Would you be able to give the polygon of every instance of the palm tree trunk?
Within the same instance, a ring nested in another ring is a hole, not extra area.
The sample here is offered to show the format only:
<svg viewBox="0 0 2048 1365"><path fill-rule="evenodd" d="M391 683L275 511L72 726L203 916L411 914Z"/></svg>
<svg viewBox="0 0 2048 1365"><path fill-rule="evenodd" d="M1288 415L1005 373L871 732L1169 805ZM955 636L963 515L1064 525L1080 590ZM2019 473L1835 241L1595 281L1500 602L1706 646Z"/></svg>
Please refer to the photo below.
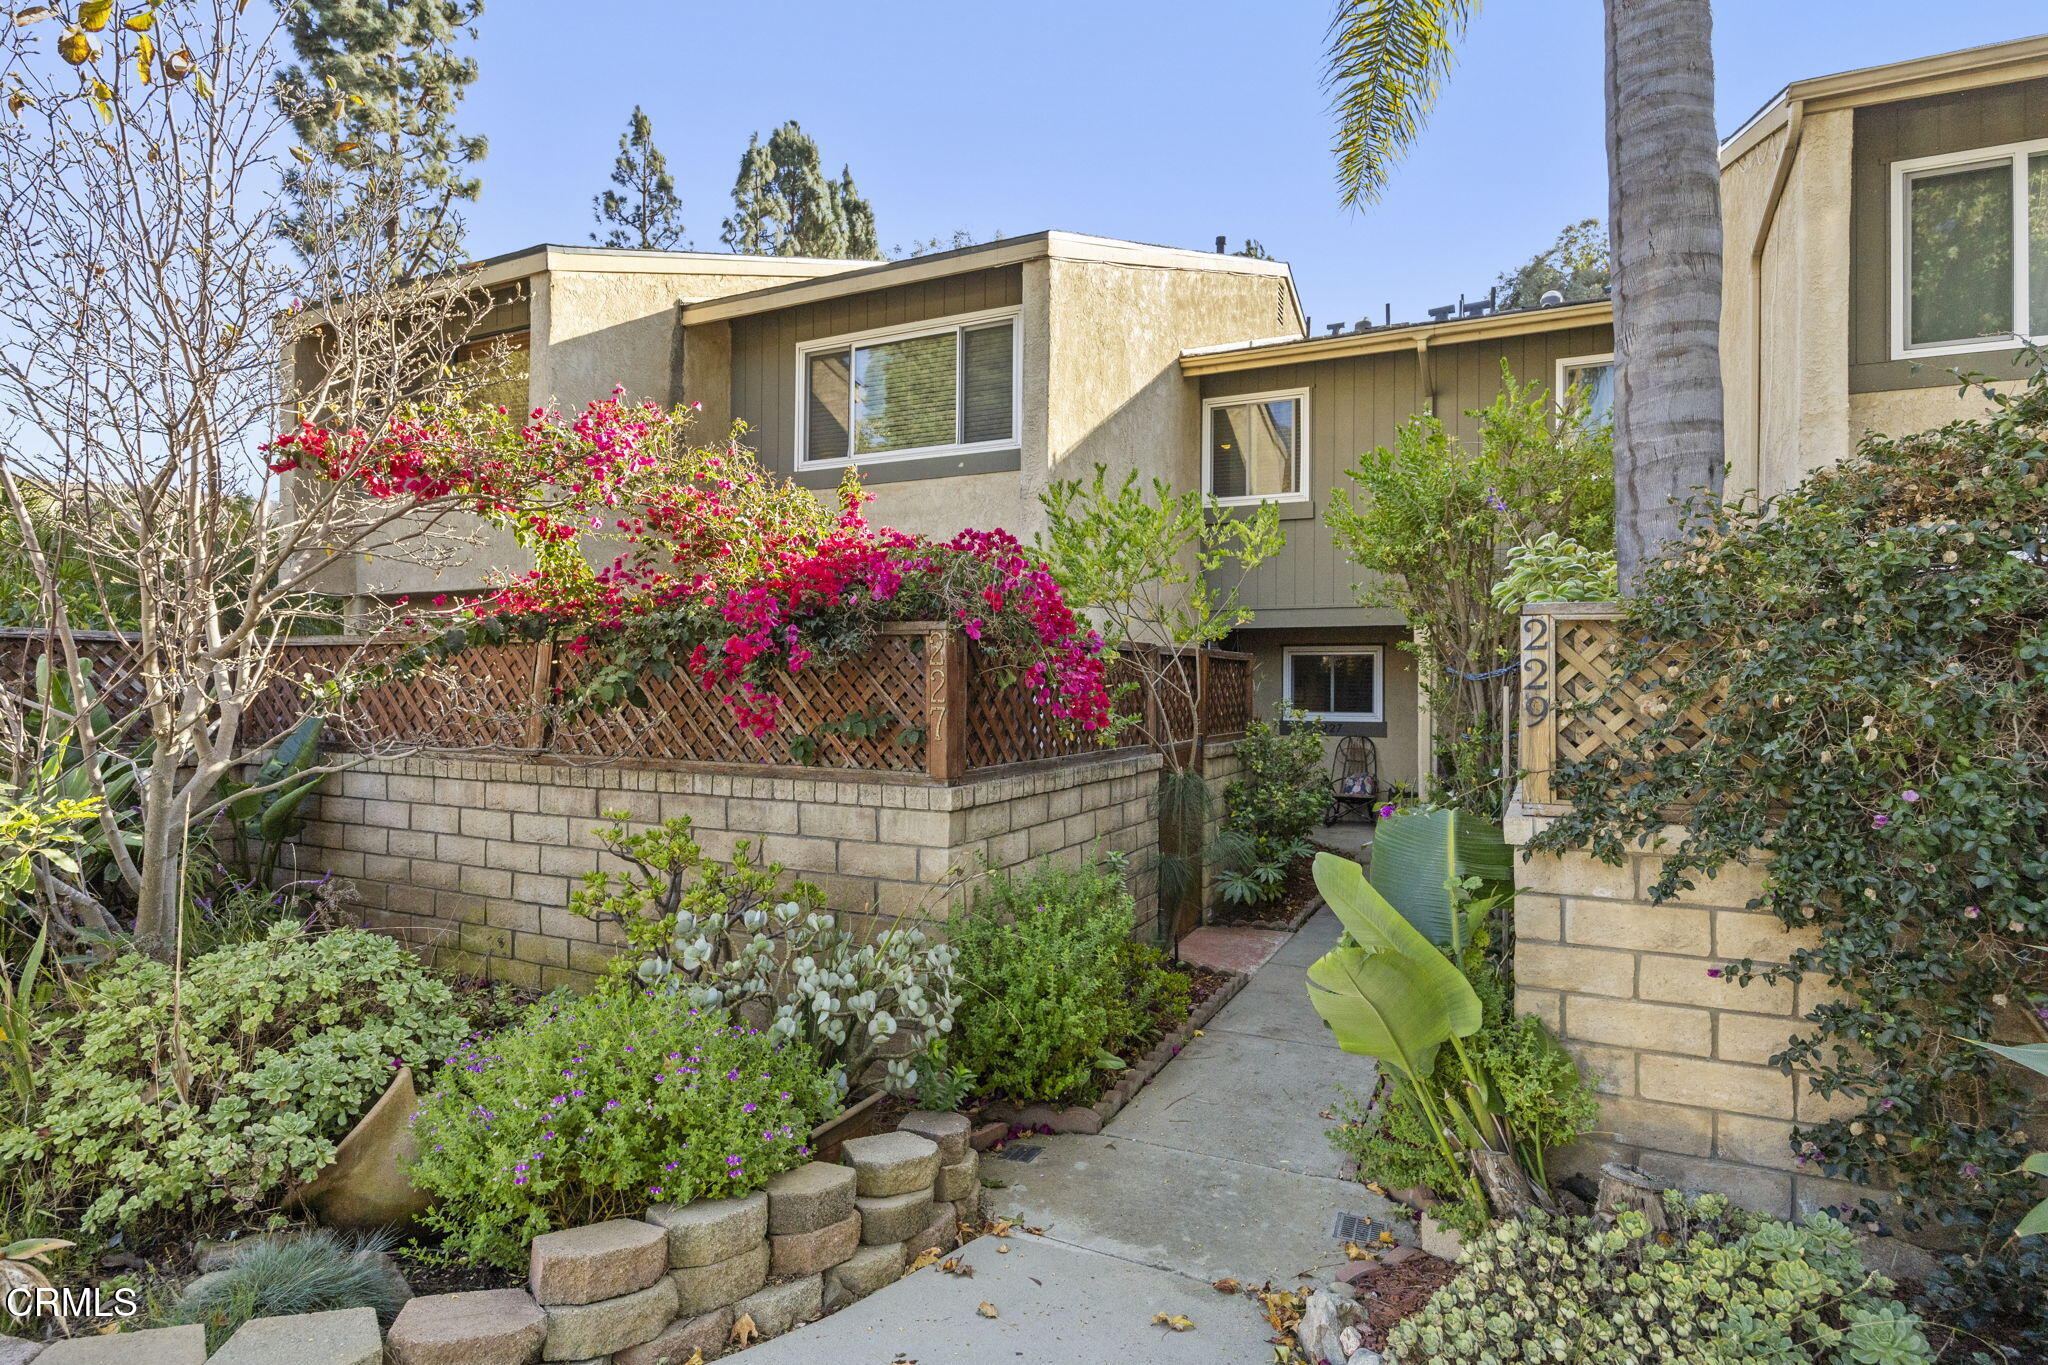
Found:
<svg viewBox="0 0 2048 1365"><path fill-rule="evenodd" d="M1709 0L1606 0L1606 96L1615 348L1613 417L1618 561L1623 591L1630 592L1641 568L1677 537L1683 504L1702 488L1719 497L1725 464L1718 338L1722 244Z"/></svg>

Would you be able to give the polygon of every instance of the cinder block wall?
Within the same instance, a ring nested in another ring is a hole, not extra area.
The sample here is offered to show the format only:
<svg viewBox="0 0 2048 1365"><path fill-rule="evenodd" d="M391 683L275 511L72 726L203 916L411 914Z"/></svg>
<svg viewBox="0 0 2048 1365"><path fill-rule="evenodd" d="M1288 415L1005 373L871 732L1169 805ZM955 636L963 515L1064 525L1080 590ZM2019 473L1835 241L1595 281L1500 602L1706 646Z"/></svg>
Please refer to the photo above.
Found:
<svg viewBox="0 0 2048 1365"><path fill-rule="evenodd" d="M606 811L622 810L635 827L687 815L707 852L728 858L739 839L753 839L758 855L822 886L829 906L861 930L906 916L943 919L964 874L1148 848L1156 841L1157 755L1126 754L1056 761L1039 768L953 785L856 773L758 776L705 764L648 770L426 755L372 759L331 779L291 857L300 876L329 872L353 882L368 925L399 936L443 967L539 988L588 984L623 939L616 926L598 926L567 910L571 890L590 869L625 870L597 839ZM1133 859L1133 884L1144 929L1157 914L1156 886L1148 858Z"/></svg>
<svg viewBox="0 0 2048 1365"><path fill-rule="evenodd" d="M1562 1169L1590 1171L1606 1160L1627 1160L1683 1189L1723 1192L1749 1208L1784 1218L1859 1199L1870 1191L1830 1179L1798 1160L1788 1141L1794 1121L1813 1122L1839 1111L1841 1103L1812 1094L1806 1082L1767 1064L1795 1033L1808 1032L1799 1019L1827 994L1819 982L1739 985L1714 971L1729 961L1783 962L1803 942L1773 914L1748 908L1762 891L1763 861L1731 866L1660 906L1647 896L1661 873L1662 858L1644 852L1616 867L1577 853L1517 857L1516 1006L1548 1021L1599 1092L1605 1130L1562 1154ZM1509 842L1520 848L1548 821L1522 815L1506 822ZM1672 829L1666 846L1683 836Z"/></svg>

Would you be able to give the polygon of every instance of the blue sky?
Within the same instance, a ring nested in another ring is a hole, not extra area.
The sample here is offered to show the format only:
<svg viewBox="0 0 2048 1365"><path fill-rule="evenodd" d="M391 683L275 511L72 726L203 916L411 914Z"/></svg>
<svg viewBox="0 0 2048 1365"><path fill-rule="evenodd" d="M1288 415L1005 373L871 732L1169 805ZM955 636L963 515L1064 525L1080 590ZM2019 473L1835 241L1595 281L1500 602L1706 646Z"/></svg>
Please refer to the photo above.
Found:
<svg viewBox="0 0 2048 1365"><path fill-rule="evenodd" d="M470 210L470 250L481 257L543 241L587 243L591 197L605 186L618 137L635 102L648 109L684 202L684 219L699 249L715 250L739 156L749 134L795 117L816 137L831 170L846 162L875 206L884 247L967 229L982 237L1054 228L1206 249L1218 233L1255 237L1294 266L1308 311L1321 323L1376 315L1391 301L1397 320L1487 286L1577 218L1605 215L1599 0L1498 0L1482 9L1429 127L1379 203L1360 213L1338 207L1328 149L1331 124L1318 72L1328 5L1312 0L1249 5L1208 0L1040 0L1027 6L907 1L861 6L800 0L739 5L585 0L572 13L532 0L488 0L476 49L482 69L461 120L490 139L483 200ZM1948 10L1933 24L1924 0L1723 0L1715 5L1719 125L1725 135L1789 80L2022 36L2033 30L2015 6Z"/></svg>

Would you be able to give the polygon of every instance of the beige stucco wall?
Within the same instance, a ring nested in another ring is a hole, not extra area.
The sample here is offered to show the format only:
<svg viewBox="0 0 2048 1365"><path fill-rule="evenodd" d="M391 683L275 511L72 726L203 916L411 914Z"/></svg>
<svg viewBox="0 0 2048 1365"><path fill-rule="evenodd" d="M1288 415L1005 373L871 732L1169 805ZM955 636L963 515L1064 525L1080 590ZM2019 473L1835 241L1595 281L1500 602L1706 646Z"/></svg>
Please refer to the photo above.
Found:
<svg viewBox="0 0 2048 1365"><path fill-rule="evenodd" d="M1722 352L1729 493L1757 490L1767 495L1784 491L1813 469L1841 461L1851 448L1847 377L1849 334L1850 160L1853 114L1840 110L1810 116L1767 243L1763 264L1763 419L1761 453L1757 437L1752 285L1755 275L1751 254L1787 135L1780 129L1722 170L1725 242Z"/></svg>

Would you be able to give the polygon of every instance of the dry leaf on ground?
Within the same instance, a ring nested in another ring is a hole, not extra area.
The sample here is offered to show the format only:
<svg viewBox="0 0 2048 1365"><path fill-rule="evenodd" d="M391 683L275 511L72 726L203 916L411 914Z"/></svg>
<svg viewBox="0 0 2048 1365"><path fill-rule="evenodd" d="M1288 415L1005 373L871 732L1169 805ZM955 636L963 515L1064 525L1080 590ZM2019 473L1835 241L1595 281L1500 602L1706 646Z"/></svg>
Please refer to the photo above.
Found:
<svg viewBox="0 0 2048 1365"><path fill-rule="evenodd" d="M1218 1292L1228 1294L1235 1294L1241 1292L1244 1286L1238 1281L1231 1278L1223 1278L1212 1282L1212 1288Z"/></svg>
<svg viewBox="0 0 2048 1365"><path fill-rule="evenodd" d="M1174 1332L1184 1332L1192 1329L1196 1325L1187 1316L1178 1314L1170 1315L1164 1312L1160 1312L1155 1314L1152 1320L1154 1324L1167 1326Z"/></svg>
<svg viewBox="0 0 2048 1365"><path fill-rule="evenodd" d="M751 1315L743 1314L734 1323L731 1329L729 1339L732 1343L742 1347L749 1345L759 1337L759 1330Z"/></svg>
<svg viewBox="0 0 2048 1365"><path fill-rule="evenodd" d="M940 1268L943 1272L957 1276L971 1278L975 1272L975 1268L970 1264L964 1264L959 1257L953 1257L941 1263Z"/></svg>
<svg viewBox="0 0 2048 1365"><path fill-rule="evenodd" d="M993 1303L984 1300L978 1306L977 1310L980 1315L991 1319L996 1318L999 1311Z"/></svg>

